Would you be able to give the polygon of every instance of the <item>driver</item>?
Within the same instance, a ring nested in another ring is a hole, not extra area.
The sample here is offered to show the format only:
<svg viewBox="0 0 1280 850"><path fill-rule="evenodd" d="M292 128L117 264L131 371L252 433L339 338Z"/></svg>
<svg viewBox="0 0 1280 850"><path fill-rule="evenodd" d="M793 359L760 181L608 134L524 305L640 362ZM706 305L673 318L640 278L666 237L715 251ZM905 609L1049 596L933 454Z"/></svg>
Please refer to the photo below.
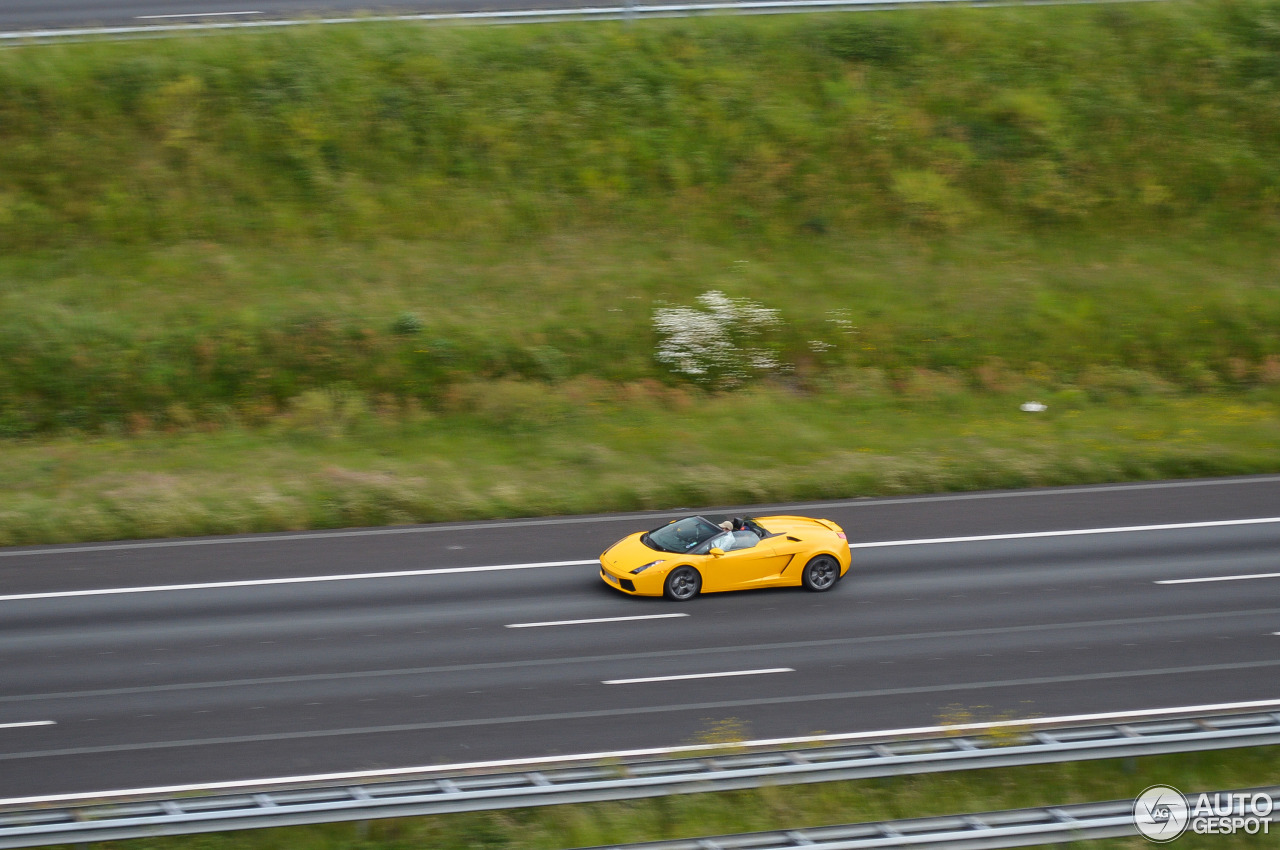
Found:
<svg viewBox="0 0 1280 850"><path fill-rule="evenodd" d="M726 520L718 524L723 531L713 539L709 548L719 548L725 552L728 552L734 549L736 541L733 529L733 522Z"/></svg>
<svg viewBox="0 0 1280 850"><path fill-rule="evenodd" d="M750 530L743 519L736 518L720 522L719 527L725 532L716 537L712 544L712 548L719 548L726 552L736 549L751 548L759 542L758 536Z"/></svg>

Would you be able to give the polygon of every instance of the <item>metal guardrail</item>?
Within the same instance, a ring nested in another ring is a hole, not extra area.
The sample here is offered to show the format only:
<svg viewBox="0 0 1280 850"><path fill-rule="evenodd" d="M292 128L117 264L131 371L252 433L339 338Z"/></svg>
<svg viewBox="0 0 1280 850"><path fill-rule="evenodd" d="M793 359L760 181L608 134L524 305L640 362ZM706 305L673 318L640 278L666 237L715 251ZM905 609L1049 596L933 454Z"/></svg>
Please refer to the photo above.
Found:
<svg viewBox="0 0 1280 850"><path fill-rule="evenodd" d="M942 848L949 850L984 850L1138 835L1132 815L1133 800L1118 801L835 826L612 846L613 850L798 850L866 850L889 847ZM1239 789L1247 793L1269 793L1273 798L1280 797L1280 785L1267 788ZM1265 818L1272 823L1280 822L1280 812ZM1234 814L1244 814L1239 803L1233 803ZM1194 804L1195 794L1186 796L1189 807Z"/></svg>
<svg viewBox="0 0 1280 850"><path fill-rule="evenodd" d="M0 44L99 37L134 38L159 37L186 33L296 26L312 24L348 24L366 22L424 22L494 24L547 23L559 21L620 20L638 18L685 17L720 14L771 14L854 11L881 11L906 7L939 6L999 7L1124 2L1157 2L1161 0L738 0L734 2L710 2L649 4L626 2L621 5L587 6L573 8L352 16L296 19L275 19L104 27L60 28L40 30L0 32Z"/></svg>
<svg viewBox="0 0 1280 850"><path fill-rule="evenodd" d="M997 727L980 736L945 736L771 751L727 753L675 759L632 760L594 766L567 766L549 759L541 769L503 773L422 773L411 778L328 786L277 788L247 785L236 792L0 811L0 849L141 837L599 801L750 788L768 784L796 784L908 774L1162 754L1280 744L1280 711L1057 728Z"/></svg>

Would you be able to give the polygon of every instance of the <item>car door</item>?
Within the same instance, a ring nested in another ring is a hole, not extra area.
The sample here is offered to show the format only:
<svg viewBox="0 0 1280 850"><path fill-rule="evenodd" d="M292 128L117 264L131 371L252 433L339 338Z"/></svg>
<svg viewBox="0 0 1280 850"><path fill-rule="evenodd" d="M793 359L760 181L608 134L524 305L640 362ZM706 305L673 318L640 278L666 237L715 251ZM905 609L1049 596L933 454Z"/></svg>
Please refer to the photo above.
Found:
<svg viewBox="0 0 1280 850"><path fill-rule="evenodd" d="M732 590L770 584L776 580L779 572L791 558L777 554L770 540L763 540L749 548L732 549L721 556L707 556L703 569L704 589L710 591Z"/></svg>

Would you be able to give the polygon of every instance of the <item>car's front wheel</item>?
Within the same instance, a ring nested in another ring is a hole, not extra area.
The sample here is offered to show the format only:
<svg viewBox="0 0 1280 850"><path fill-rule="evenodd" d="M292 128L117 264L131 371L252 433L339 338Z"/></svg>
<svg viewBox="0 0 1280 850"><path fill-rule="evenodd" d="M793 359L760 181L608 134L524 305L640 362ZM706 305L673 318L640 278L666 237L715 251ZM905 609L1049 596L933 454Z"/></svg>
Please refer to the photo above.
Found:
<svg viewBox="0 0 1280 850"><path fill-rule="evenodd" d="M664 594L669 600L684 601L694 598L701 590L701 576L694 568L685 566L673 570L668 576L665 583Z"/></svg>
<svg viewBox="0 0 1280 850"><path fill-rule="evenodd" d="M821 555L812 559L806 566L802 575L803 584L809 591L820 592L830 590L835 584L840 574L839 564L835 558L827 555Z"/></svg>

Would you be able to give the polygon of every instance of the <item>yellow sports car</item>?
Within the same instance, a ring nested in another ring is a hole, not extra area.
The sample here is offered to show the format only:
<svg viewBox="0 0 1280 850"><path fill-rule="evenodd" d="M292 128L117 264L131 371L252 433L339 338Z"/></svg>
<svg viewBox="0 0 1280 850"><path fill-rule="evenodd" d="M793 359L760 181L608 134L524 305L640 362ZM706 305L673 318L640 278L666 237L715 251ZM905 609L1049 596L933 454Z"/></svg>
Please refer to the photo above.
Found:
<svg viewBox="0 0 1280 850"><path fill-rule="evenodd" d="M829 591L849 569L852 556L843 530L832 521L795 516L726 519L720 522L697 516L676 520L651 531L633 534L613 545L600 556L602 579L612 587L633 595L660 596L685 601L702 593L767 587L802 586L813 591Z"/></svg>

